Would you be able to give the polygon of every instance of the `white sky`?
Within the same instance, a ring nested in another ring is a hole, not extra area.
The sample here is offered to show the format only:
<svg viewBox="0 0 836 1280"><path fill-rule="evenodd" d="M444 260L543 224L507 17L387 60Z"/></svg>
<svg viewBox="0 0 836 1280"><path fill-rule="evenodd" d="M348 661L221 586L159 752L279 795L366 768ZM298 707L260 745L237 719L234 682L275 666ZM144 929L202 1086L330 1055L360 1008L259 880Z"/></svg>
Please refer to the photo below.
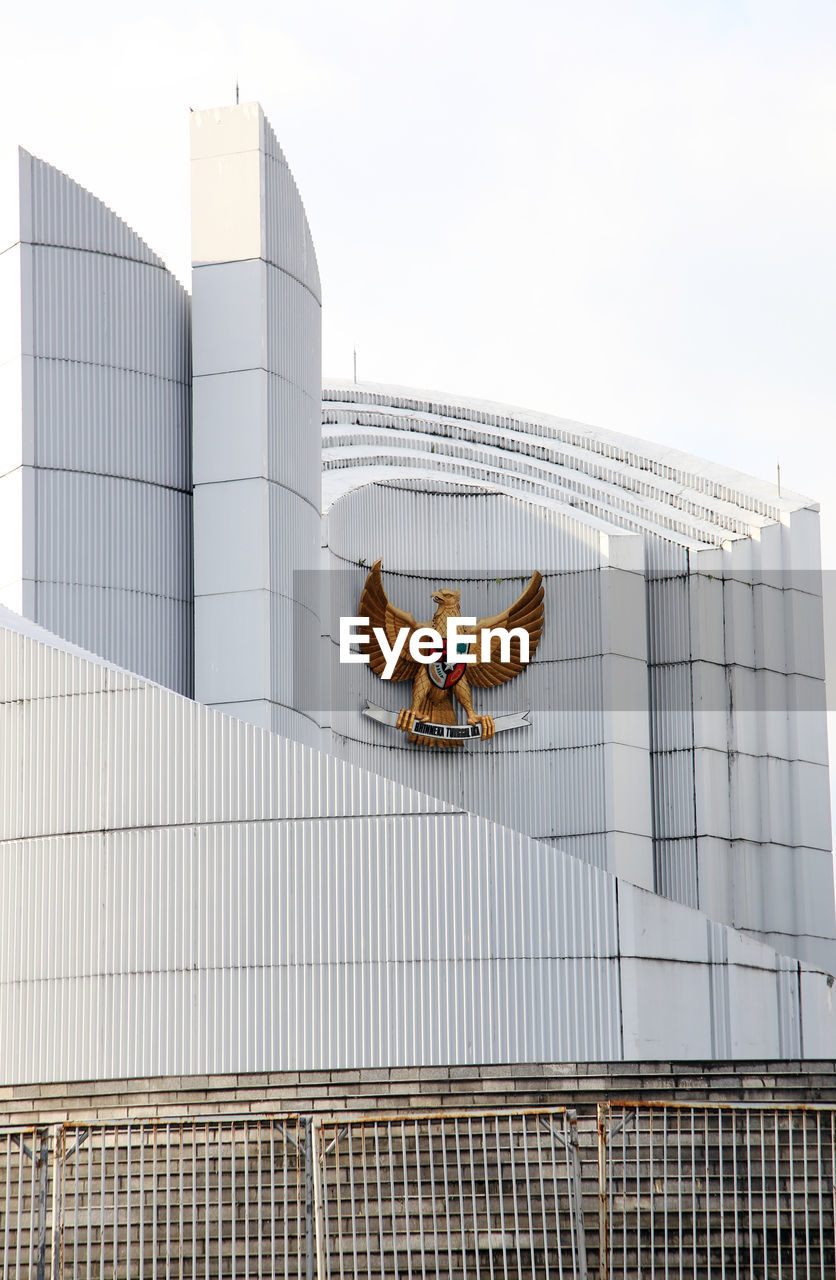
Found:
<svg viewBox="0 0 836 1280"><path fill-rule="evenodd" d="M660 440L771 479L780 457L785 485L822 501L825 564L836 569L836 360L836 160L836 8L831 0L633 0L521 0L514 6L489 0L256 1L247 5L152 0L124 14L111 3L41 1L4 16L0 52L0 147L17 142L71 174L120 213L186 281L188 277L188 109L230 103L239 77L242 101L258 97L278 134L306 203L324 282L324 373L349 377L356 343L360 377L499 399Z"/></svg>
<svg viewBox="0 0 836 1280"><path fill-rule="evenodd" d="M442 389L512 402L668 442L770 478L780 457L785 484L829 503L836 467L834 443L836 303L836 5L805 0L794 3L524 1L515 6L452 0L224 4L146 3L143 17L120 18L113 4L46 2L5 18L0 63L0 143L19 142L82 182L119 212L185 280L188 272L188 108L230 103L239 76L242 100L260 99L282 143L308 208L324 286L324 367L327 375L349 375L356 342L361 378ZM836 524L828 523L828 554L836 567Z"/></svg>

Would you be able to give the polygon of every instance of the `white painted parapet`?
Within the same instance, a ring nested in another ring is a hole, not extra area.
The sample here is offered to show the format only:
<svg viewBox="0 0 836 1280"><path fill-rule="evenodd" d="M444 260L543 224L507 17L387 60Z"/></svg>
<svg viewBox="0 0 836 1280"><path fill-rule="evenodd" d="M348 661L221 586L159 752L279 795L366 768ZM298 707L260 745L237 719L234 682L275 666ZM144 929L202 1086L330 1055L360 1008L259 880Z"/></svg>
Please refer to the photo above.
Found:
<svg viewBox="0 0 836 1280"><path fill-rule="evenodd" d="M320 547L321 446L320 441L321 345L320 286L314 250L302 202L279 145L258 103L191 114L194 355L194 519L196 696L199 701L220 707L253 723L316 742L318 724L296 708L293 661L295 632L310 633L312 645L318 645L319 621L294 601L294 571L317 567Z"/></svg>

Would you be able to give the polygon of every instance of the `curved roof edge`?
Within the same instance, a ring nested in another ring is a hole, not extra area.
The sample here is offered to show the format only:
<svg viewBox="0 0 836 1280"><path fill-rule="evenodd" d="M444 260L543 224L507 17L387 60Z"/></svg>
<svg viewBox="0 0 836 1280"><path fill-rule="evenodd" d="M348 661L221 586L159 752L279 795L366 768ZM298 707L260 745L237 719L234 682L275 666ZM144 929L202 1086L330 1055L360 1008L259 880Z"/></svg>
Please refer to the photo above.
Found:
<svg viewBox="0 0 836 1280"><path fill-rule="evenodd" d="M521 424L532 423L553 429L558 439L568 433L579 436L588 447L595 451L595 446L607 446L625 454L635 454L655 463L687 472L718 485L724 486L788 514L799 509L819 510L819 503L810 497L783 489L779 496L777 485L713 461L660 443L563 418L556 415L515 405L452 393L387 384L323 378L323 401L365 399L368 404L391 405L397 399L410 402L413 406L437 412L464 410L484 415L518 418Z"/></svg>

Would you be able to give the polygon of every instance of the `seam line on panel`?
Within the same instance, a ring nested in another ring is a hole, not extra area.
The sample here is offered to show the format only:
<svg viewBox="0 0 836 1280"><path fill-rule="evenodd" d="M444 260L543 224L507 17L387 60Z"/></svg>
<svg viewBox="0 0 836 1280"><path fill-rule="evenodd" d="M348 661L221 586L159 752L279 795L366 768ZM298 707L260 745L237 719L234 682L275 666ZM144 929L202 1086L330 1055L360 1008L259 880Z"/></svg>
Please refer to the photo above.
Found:
<svg viewBox="0 0 836 1280"><path fill-rule="evenodd" d="M152 370L136 368L132 366L93 360L86 360L73 356L58 356L40 352L35 353L20 353L23 359L41 360L70 365L77 365L89 368L106 369L135 374L142 377L153 378L165 383L170 383L185 389L190 389L192 379L188 373L182 376L171 376Z"/></svg>
<svg viewBox="0 0 836 1280"><path fill-rule="evenodd" d="M271 267L290 279L309 294L314 301L321 307L322 303L321 297L303 280L294 273L271 258L258 255L242 259L226 259L207 262L192 262L192 271L228 265L233 266L254 262L262 262Z"/></svg>
<svg viewBox="0 0 836 1280"><path fill-rule="evenodd" d="M302 824L332 822L367 822L375 824L386 823L395 817L413 820L455 820L474 816L463 809L418 809L366 814L333 814L282 817L218 818L153 824L145 823L130 826L78 829L53 833L2 838L0 848L31 841L45 842L72 837L104 837L144 832L170 831L255 826L261 827L282 824ZM312 751L316 748L305 748Z"/></svg>
<svg viewBox="0 0 836 1280"><path fill-rule="evenodd" d="M32 578L27 576L21 580L25 582L31 582L36 586L55 586L67 588L79 587L88 590L108 592L118 592L128 595L166 601L193 606L194 595L182 596L149 591L138 588L95 583L78 582L65 579L55 579L38 576ZM124 668L116 667L115 669L143 680L143 677ZM91 653L87 661L94 661L102 656ZM59 635L58 640L67 640ZM38 643L49 644L46 640ZM35 625L43 626L42 622ZM76 642L66 641L71 644Z"/></svg>
<svg viewBox="0 0 836 1280"><path fill-rule="evenodd" d="M165 491L180 494L190 498L194 490L177 485L131 475L112 472L95 470L90 468L48 465L41 463L23 464L24 468L37 472L46 472L60 474L91 476L127 483L146 486Z"/></svg>
<svg viewBox="0 0 836 1280"><path fill-rule="evenodd" d="M320 507L309 498L285 482L261 475L242 476L230 477L220 480L198 481L194 483L192 492L196 493L197 489L257 481L262 481L291 494L311 507L317 516L321 517L322 513ZM212 593L216 594L228 594L226 593Z"/></svg>
<svg viewBox="0 0 836 1280"><path fill-rule="evenodd" d="M570 962L611 961L618 958L612 953L551 953L543 955L489 954L477 953L457 954L428 957L423 956L366 958L345 958L334 960L280 960L275 963L253 962L245 959L229 964L218 963L185 967L136 969L132 968L91 970L67 974L51 974L39 977L25 977L0 980L0 991L4 988L30 987L42 983L54 983L77 982L91 979L132 977L149 978L161 975L202 973L271 972L276 970L299 969L318 970L332 968L362 969L368 967L473 965L486 962ZM706 962L681 962L692 964L703 964Z"/></svg>
<svg viewBox="0 0 836 1280"><path fill-rule="evenodd" d="M111 250L73 245L60 244L55 242L36 240L20 240L19 244L35 248L46 248L71 253L82 253L115 259L162 271L176 283L184 296L190 297L184 286L162 260L155 255L153 250L147 249L153 261L127 254Z"/></svg>
<svg viewBox="0 0 836 1280"><path fill-rule="evenodd" d="M250 366L242 369L214 371L192 375L192 383L207 378L222 377L237 373L244 373L252 371L257 371L266 373L268 377L273 378L303 395L313 408L321 414L321 400L311 394L304 388L290 378L274 370L267 369L262 366ZM321 423L318 416L318 421L321 430Z"/></svg>

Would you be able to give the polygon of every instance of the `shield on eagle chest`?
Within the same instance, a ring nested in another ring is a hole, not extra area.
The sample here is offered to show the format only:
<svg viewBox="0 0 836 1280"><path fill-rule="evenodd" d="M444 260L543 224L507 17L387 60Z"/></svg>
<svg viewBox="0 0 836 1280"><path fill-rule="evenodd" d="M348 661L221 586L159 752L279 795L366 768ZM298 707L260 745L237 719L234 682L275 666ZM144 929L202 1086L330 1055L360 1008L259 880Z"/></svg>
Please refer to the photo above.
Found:
<svg viewBox="0 0 836 1280"><path fill-rule="evenodd" d="M428 674L433 684L442 689L450 689L461 679L465 672L466 664L462 662L452 664L448 662L443 649L436 655L432 655L432 660L428 666ZM464 651L464 646L459 646L460 651Z"/></svg>

